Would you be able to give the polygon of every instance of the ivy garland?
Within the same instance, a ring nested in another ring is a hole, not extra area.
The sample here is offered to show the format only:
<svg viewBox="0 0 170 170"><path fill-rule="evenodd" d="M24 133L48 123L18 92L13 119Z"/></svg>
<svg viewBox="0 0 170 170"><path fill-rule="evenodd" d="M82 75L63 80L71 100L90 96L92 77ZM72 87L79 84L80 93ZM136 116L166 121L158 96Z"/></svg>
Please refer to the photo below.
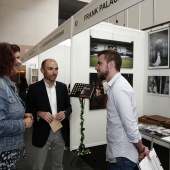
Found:
<svg viewBox="0 0 170 170"><path fill-rule="evenodd" d="M79 147L76 152L77 155L80 156L86 155L91 153L91 152L90 150L85 148L84 141L85 137L84 132L85 128L83 127L84 123L84 116L83 118L84 111L84 107L85 103L84 98L79 98L80 106L81 106L80 121L80 134L81 136L80 143Z"/></svg>

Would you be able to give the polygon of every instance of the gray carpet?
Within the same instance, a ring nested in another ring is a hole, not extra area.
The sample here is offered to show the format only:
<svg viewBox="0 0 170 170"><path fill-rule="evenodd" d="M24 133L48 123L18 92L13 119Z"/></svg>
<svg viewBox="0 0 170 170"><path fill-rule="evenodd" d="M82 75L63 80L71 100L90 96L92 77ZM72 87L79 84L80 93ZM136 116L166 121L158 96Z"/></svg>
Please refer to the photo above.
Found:
<svg viewBox="0 0 170 170"><path fill-rule="evenodd" d="M22 154L19 162L19 166L18 170L31 170L33 165L33 160L34 150L31 143L31 137L32 129L27 129L24 136L26 147L26 160L23 159ZM63 163L64 169L65 170L93 170L86 162L79 157L76 156L71 166L71 164L70 164L73 159L75 155L75 152L67 150L64 153ZM44 170L51 170L51 156L49 151L48 156L45 165Z"/></svg>

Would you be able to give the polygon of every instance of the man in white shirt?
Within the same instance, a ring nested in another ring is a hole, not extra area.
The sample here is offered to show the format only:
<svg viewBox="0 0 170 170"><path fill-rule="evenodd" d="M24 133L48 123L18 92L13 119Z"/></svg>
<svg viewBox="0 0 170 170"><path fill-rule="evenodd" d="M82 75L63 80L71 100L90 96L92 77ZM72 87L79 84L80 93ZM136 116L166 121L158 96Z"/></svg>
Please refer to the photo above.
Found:
<svg viewBox="0 0 170 170"><path fill-rule="evenodd" d="M137 164L139 159L142 159L146 154L150 160L149 153L149 148L142 144L141 136L139 132L138 125L137 108L136 103L135 94L133 89L126 79L120 74L120 70L122 63L121 56L117 52L109 50L103 50L98 55L98 64L95 69L97 70L98 76L101 79L105 79L108 84L107 96L108 94L107 109L107 144L106 155L108 163L108 170L134 170Z"/></svg>

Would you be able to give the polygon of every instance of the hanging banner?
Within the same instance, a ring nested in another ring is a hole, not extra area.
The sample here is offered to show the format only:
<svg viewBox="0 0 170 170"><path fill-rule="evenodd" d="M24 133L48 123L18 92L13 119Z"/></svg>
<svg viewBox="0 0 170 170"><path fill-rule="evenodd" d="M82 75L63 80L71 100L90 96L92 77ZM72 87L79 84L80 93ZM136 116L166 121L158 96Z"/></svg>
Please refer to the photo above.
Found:
<svg viewBox="0 0 170 170"><path fill-rule="evenodd" d="M120 12L134 5L143 1L144 0L95 0L97 1L92 1L91 3L87 5L78 12L73 16L73 35L74 35L81 32L90 27Z"/></svg>
<svg viewBox="0 0 170 170"><path fill-rule="evenodd" d="M38 44L36 45L27 52L24 56L24 61L27 61L32 58L38 55Z"/></svg>
<svg viewBox="0 0 170 170"><path fill-rule="evenodd" d="M39 44L40 46L38 47L40 47L39 51L40 50L39 52L41 53L54 46L70 38L71 38L71 17L70 19L66 21L60 26L56 29L50 34L42 40Z"/></svg>

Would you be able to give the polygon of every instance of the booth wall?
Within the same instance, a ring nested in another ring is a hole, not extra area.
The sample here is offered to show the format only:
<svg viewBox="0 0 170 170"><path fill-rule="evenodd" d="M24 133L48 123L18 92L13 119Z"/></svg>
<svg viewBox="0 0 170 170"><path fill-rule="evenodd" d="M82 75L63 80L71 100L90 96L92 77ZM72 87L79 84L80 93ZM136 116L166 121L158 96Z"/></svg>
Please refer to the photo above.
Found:
<svg viewBox="0 0 170 170"><path fill-rule="evenodd" d="M35 0L0 0L0 33L0 41L3 42L15 43L19 45L33 45L33 46L39 42L45 37L58 27L58 16L59 0L43 0L39 1Z"/></svg>
<svg viewBox="0 0 170 170"><path fill-rule="evenodd" d="M148 33L151 31L157 30L168 27L168 25L166 25L164 26L158 27L153 30L150 30L146 31L145 47L144 50L145 53L144 58L145 56L144 65L144 90L143 99L144 97L143 114L146 115L157 115L164 116L169 118L170 116L170 97L169 95L165 96L162 95L152 94L147 93L147 90L148 76L170 76L170 70L169 68L165 69L148 69L149 62L148 64L149 58L149 43L148 45L149 40ZM168 49L169 51L169 48Z"/></svg>
<svg viewBox="0 0 170 170"><path fill-rule="evenodd" d="M111 24L105 23L101 23L73 37L72 41L71 64L71 90L75 83L82 83L89 84L89 73L96 73L95 67L90 67L90 34L97 38L101 38L114 40L128 42L134 41L134 57L133 59L134 65L132 69L121 69L121 73L133 73L133 83L136 94L137 103L138 107L138 114L139 116L143 115L143 83L144 76L143 72L144 64L143 66L144 58L144 32L122 27L115 26ZM85 129L84 134L85 132L85 138L84 142L87 147L95 146L107 143L106 142L106 109L96 110L89 110L89 100L85 98L84 120L85 118L84 125ZM80 141L80 110L81 112L79 100L80 99L72 97L71 99L73 110L70 121L70 128L71 132L70 147L71 150L78 148Z"/></svg>

